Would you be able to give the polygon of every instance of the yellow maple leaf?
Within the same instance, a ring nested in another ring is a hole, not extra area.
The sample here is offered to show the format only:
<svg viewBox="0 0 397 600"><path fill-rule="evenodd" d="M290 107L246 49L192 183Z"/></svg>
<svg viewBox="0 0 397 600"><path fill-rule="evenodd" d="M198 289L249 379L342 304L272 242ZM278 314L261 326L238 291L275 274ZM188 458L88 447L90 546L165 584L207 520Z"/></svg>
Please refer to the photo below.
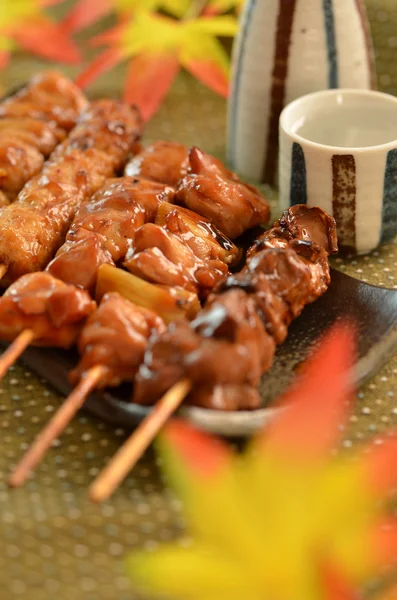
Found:
<svg viewBox="0 0 397 600"><path fill-rule="evenodd" d="M94 59L77 79L77 84L84 88L91 84L95 79L123 60L130 59L124 94L124 99L139 106L145 119L149 119L154 114L182 66L203 83L220 95L227 96L230 61L229 57L217 36L234 36L238 27L236 18L232 16L215 16L179 20L143 10L138 10L134 15L111 30L103 32L92 41L96 45L106 45L106 49Z"/></svg>
<svg viewBox="0 0 397 600"><path fill-rule="evenodd" d="M358 598L357 594L382 568L391 565L397 554L397 523L391 519L382 501L397 482L397 472L392 467L397 457L397 434L363 452L350 455L329 453L340 437L339 424L348 416L347 407L351 398L349 366L352 362L352 333L344 328L337 328L323 343L317 355L310 360L299 381L281 402L283 407L266 432L261 433L241 455L232 452L227 445L178 421L170 424L160 440L159 446L169 478L183 501L193 544L185 548L170 543L154 553L136 554L129 559L128 567L135 584L152 594L183 600L335 600Z"/></svg>
<svg viewBox="0 0 397 600"><path fill-rule="evenodd" d="M159 10L163 11L174 17L179 18L183 17L191 5L191 0L78 0L73 6L63 21L63 25L66 30L73 32L81 30L92 25L97 22L105 16L113 12L121 19L127 19L141 11L152 12Z"/></svg>

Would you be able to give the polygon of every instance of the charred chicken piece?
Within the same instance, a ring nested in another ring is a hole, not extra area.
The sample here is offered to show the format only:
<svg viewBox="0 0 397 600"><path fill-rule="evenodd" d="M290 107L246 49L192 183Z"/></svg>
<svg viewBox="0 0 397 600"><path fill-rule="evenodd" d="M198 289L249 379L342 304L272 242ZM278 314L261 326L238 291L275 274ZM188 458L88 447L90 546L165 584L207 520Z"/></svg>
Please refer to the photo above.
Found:
<svg viewBox="0 0 397 600"><path fill-rule="evenodd" d="M181 321L171 324L166 332L150 345L136 379L134 401L141 403L152 403L182 377L188 377L194 384L192 388L196 389L204 383L207 388L217 385L245 385L253 387L258 386L262 372L270 367L275 347L274 341L266 331L256 311L255 302L241 290L231 290L219 297L214 296L192 323Z"/></svg>
<svg viewBox="0 0 397 600"><path fill-rule="evenodd" d="M98 268L103 264L116 264L124 257L135 236L137 229L147 222L154 220L160 202L166 198L171 202L174 196L174 189L165 185L147 180L124 177L107 181L96 193L89 202L83 204L77 213L66 237L66 241L57 252L56 256L49 264L46 270L64 281L94 292L96 284Z"/></svg>
<svg viewBox="0 0 397 600"><path fill-rule="evenodd" d="M69 130L74 127L81 112L87 105L87 99L78 87L69 79L59 72L53 71L47 71L39 74L32 78L28 84L2 102L0 106L0 117L29 117L48 122L53 122L63 129Z"/></svg>
<svg viewBox="0 0 397 600"><path fill-rule="evenodd" d="M187 170L189 166L188 155L188 148L185 146L176 142L166 141L157 141L137 154L127 165L125 171L125 175L133 177L143 177L155 181L167 184L171 186L175 186L181 178L187 174Z"/></svg>
<svg viewBox="0 0 397 600"><path fill-rule="evenodd" d="M124 266L132 273L150 282L171 286L178 286L190 291L198 293L201 297L205 297L212 288L228 274L228 268L226 264L218 259L203 260L195 255L191 247L183 242L178 236L155 224L149 223L140 228L136 233L133 243L126 256Z"/></svg>
<svg viewBox="0 0 397 600"><path fill-rule="evenodd" d="M269 205L263 196L253 187L240 181L235 174L230 172L216 159L194 147L189 151L190 173L181 180L177 188L177 202L206 217L220 230L232 240L251 228L268 222L270 214Z"/></svg>
<svg viewBox="0 0 397 600"><path fill-rule="evenodd" d="M332 254L338 251L336 228L335 220L323 210L317 206L311 208L306 205L296 205L284 211L282 217L274 224L273 228L265 232L257 238L247 253L247 260L261 249L278 247L285 248L290 241L298 239L304 242L312 243L316 244L324 249L327 255Z"/></svg>
<svg viewBox="0 0 397 600"><path fill-rule="evenodd" d="M153 402L178 380L187 377L193 382L193 393L189 400L204 406L227 410L259 407L259 395L254 391L262 374L271 366L276 345L285 338L290 321L299 315L305 305L324 293L330 281L327 254L336 247L328 241L335 239L331 221L317 209L310 209L294 207L291 215L285 214L270 235L270 245L263 244L259 252L251 252L246 266L240 273L230 276L216 288L203 309L191 324L185 321L178 321L170 325L165 333L151 340L137 378L134 400L138 402ZM313 210L316 226L311 234L324 243L325 248L310 239L309 212ZM293 233L283 229L283 224L294 220ZM247 394L238 401L238 392L243 390ZM303 215L299 222L299 214Z"/></svg>
<svg viewBox="0 0 397 600"><path fill-rule="evenodd" d="M72 372L70 376L71 382L76 383L91 368L98 365L107 366L107 374L101 381L101 387L116 386L125 381L132 381L139 365L142 361L148 338L154 332L160 335L165 329L164 322L156 313L133 304L116 293L109 293L104 296L98 308L90 317L82 330L78 340L78 347L81 359L78 365Z"/></svg>
<svg viewBox="0 0 397 600"><path fill-rule="evenodd" d="M122 103L108 100L94 102L83 115L79 124L65 141L59 146L45 166L41 174L32 179L21 191L16 202L0 210L0 262L8 267L7 275L2 279L2 286L7 285L22 275L27 273L41 270L46 266L63 242L76 210L104 183L105 179L114 176L122 167L127 158L130 148L141 133L142 123L138 113Z"/></svg>
<svg viewBox="0 0 397 600"><path fill-rule="evenodd" d="M12 341L23 331L28 329L33 331L35 336L33 343L37 345L44 345L68 348L73 345L82 326L87 318L95 309L96 305L85 291L79 290L58 280L50 275L41 272L23 276L16 282L9 287L0 299L0 339Z"/></svg>

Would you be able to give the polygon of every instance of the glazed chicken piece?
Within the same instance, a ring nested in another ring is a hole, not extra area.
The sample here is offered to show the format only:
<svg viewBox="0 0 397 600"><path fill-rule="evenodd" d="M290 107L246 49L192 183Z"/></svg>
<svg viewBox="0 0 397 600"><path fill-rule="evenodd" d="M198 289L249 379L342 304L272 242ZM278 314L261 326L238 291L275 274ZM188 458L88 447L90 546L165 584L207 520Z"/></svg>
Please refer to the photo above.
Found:
<svg viewBox="0 0 397 600"><path fill-rule="evenodd" d="M241 252L231 241L206 219L187 209L164 202L160 204L154 224L147 224L138 230L133 243L128 251L124 265L130 272L153 283L170 286L178 286L198 294L201 298L205 298L215 285L224 279L228 272L228 265L236 264L240 260Z"/></svg>
<svg viewBox="0 0 397 600"><path fill-rule="evenodd" d="M80 122L67 139L56 150L46 164L41 174L30 180L20 193L16 202L0 210L0 262L8 268L7 274L2 280L2 285L6 286L23 274L41 270L47 265L63 242L68 229L76 211L83 202L88 200L107 178L112 177L123 167L131 148L141 133L142 123L140 115L128 106L111 100L101 100L93 103L82 116Z"/></svg>
<svg viewBox="0 0 397 600"><path fill-rule="evenodd" d="M28 180L37 174L43 166L45 160L60 142L65 138L68 131L75 125L80 112L85 106L87 102L84 96L72 82L59 74L53 73L46 73L33 78L31 82L17 93L9 97L0 104L0 189L2 193L1 206L13 201ZM54 111L62 109L62 113L59 118L54 120ZM55 89L55 93L50 98L46 89ZM63 116L63 111L70 112L65 120ZM60 93L62 88L64 95Z"/></svg>
<svg viewBox="0 0 397 600"><path fill-rule="evenodd" d="M142 177L159 182L167 184L174 187L180 179L186 175L189 164L188 157L188 148L185 146L176 142L166 141L157 141L136 155L128 164L125 170L125 175L133 177Z"/></svg>
<svg viewBox="0 0 397 600"><path fill-rule="evenodd" d="M83 204L77 213L66 237L66 241L57 252L56 256L49 264L46 270L64 281L85 289L93 293L95 289L98 269L103 264L116 264L124 257L135 236L137 229L147 222L154 220L160 202L165 199L172 201L175 193L171 187L152 181L127 177L108 180L89 202Z"/></svg>
<svg viewBox="0 0 397 600"><path fill-rule="evenodd" d="M12 135L4 136L0 136L0 188L9 203L13 201L26 182L40 171L44 163L44 156L33 146L19 140L13 140Z"/></svg>
<svg viewBox="0 0 397 600"><path fill-rule="evenodd" d="M327 255L337 252L338 248L336 231L335 226L335 220L319 207L309 207L306 205L296 205L284 211L283 215L274 225L271 229L265 232L257 238L247 253L247 260L258 251L267 248L285 248L290 241L298 239L304 242L312 243L316 244L324 249Z"/></svg>
<svg viewBox="0 0 397 600"><path fill-rule="evenodd" d="M0 141L5 137L11 137L13 141L20 141L35 147L44 157L48 157L57 145L66 138L66 130L57 126L55 122L44 122L27 116L16 118L0 118Z"/></svg>
<svg viewBox="0 0 397 600"><path fill-rule="evenodd" d="M206 217L220 230L227 236L232 239L236 238L250 228L267 223L270 215L269 205L263 196L253 187L240 181L235 174L229 171L216 159L194 147L189 152L189 173L180 182L177 188L177 202Z"/></svg>
<svg viewBox="0 0 397 600"><path fill-rule="evenodd" d="M239 248L207 219L190 210L183 207L173 205L166 202L161 202L155 219L155 223L162 226L166 230L175 235L187 246L191 249L195 256L205 261L207 260L218 259L231 266L239 263L242 253Z"/></svg>
<svg viewBox="0 0 397 600"><path fill-rule="evenodd" d="M243 290L231 290L218 297L214 295L195 320L190 323L182 320L171 324L166 332L150 345L145 355L145 360L138 373L135 386L134 401L140 403L153 403L170 387L183 377L188 377L193 383L193 390L199 388L204 382L207 390L219 385L257 387L262 373L270 367L276 345L272 338L266 331L256 311L255 301L247 296Z"/></svg>
<svg viewBox="0 0 397 600"><path fill-rule="evenodd" d="M335 249L335 223L318 209L294 208L284 215L270 233L270 246L261 243L262 250L251 251L246 267L239 274L231 275L218 285L192 323L183 320L172 323L164 334L152 339L137 377L134 401L150 403L161 397L166 390L180 379L187 377L193 382L193 391L188 401L203 406L226 410L254 408L259 406L260 399L256 390L262 374L271 366L276 345L285 339L287 328L293 318L299 315L305 305L324 293L330 281L327 253ZM315 226L310 234L309 211L313 212ZM321 246L309 238L311 234L325 245ZM293 221L294 225L293 233L287 229Z"/></svg>
<svg viewBox="0 0 397 600"><path fill-rule="evenodd" d="M142 360L149 336L153 333L159 334L165 330L164 322L157 314L147 309L135 305L116 293L108 293L103 298L98 308L89 318L78 339L78 347L81 359L77 367L72 371L70 378L72 383L77 383L90 368L99 365L107 366L108 372L101 380L101 387L116 386L125 381L133 381L136 371Z"/></svg>
<svg viewBox="0 0 397 600"><path fill-rule="evenodd" d="M53 123L46 123L26 117L17 119L8 118L0 119L0 188L9 202L13 201L26 182L40 171L45 160L58 144L65 138L66 132L58 127Z"/></svg>
<svg viewBox="0 0 397 600"><path fill-rule="evenodd" d="M28 84L2 102L0 106L0 117L28 117L48 122L54 122L60 127L68 131L74 127L82 110L86 107L88 103L86 98L79 88L68 78L59 72L53 71L47 71L39 74L32 78Z"/></svg>
<svg viewBox="0 0 397 600"><path fill-rule="evenodd" d="M82 326L87 318L95 309L96 305L85 291L79 290L58 280L50 275L40 272L23 276L16 282L9 287L0 299L0 337L4 340L12 341L21 333L26 330L32 330L35 336L33 343L37 345L44 345L68 348L73 345Z"/></svg>
<svg viewBox="0 0 397 600"><path fill-rule="evenodd" d="M228 274L228 266L218 259L203 260L197 257L189 246L183 243L179 237L169 232L161 226L150 223L140 228L136 233L133 243L126 256L124 264L128 271L148 281L169 286L178 286L190 291L199 293L201 297L205 297L214 286Z"/></svg>

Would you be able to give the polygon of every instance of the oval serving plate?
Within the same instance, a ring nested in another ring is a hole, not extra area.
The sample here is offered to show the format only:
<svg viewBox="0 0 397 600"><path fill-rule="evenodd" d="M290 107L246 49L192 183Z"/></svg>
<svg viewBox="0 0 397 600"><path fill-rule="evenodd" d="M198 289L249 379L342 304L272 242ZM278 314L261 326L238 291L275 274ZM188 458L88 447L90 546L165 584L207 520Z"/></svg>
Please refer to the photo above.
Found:
<svg viewBox="0 0 397 600"><path fill-rule="evenodd" d="M324 296L305 309L302 314L290 327L288 338L278 349L273 367L263 378L260 388L263 408L253 411L224 412L188 406L184 406L179 410L179 414L203 430L222 435L234 437L249 436L269 421L278 409L271 407L272 400L284 391L295 375L296 370L320 337L333 322L347 318L355 321L358 332L358 357L352 374L356 383L362 383L377 371L397 349L397 291L381 288L363 283L338 271L332 270L332 283ZM129 402L131 389L128 385L115 390L94 393L86 402L85 408L100 418L127 428L132 428L146 416L151 409ZM45 379L59 392L66 395L71 391L66 376L78 358L75 354L40 348L30 347L20 360Z"/></svg>

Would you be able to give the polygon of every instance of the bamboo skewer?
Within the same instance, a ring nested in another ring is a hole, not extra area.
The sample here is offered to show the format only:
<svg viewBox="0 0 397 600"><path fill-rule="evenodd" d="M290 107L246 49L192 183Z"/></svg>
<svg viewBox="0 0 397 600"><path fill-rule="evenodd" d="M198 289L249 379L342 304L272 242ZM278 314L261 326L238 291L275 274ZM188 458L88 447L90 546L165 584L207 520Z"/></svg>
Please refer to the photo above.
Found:
<svg viewBox="0 0 397 600"><path fill-rule="evenodd" d="M18 464L9 478L9 485L12 487L19 487L24 483L28 475L39 463L55 439L62 433L76 413L84 403L87 397L93 390L101 380L107 372L107 366L99 365L90 369L87 374L79 383L39 435Z"/></svg>
<svg viewBox="0 0 397 600"><path fill-rule="evenodd" d="M22 331L18 336L1 356L0 359L0 380L3 378L7 371L18 359L35 338L35 335L33 331L29 329L25 329L27 330Z"/></svg>
<svg viewBox="0 0 397 600"><path fill-rule="evenodd" d="M177 409L190 391L192 385L189 380L184 379L175 384L157 403L151 412L118 451L92 484L89 493L91 499L95 502L101 502L107 499L132 469L153 440L161 428Z"/></svg>

